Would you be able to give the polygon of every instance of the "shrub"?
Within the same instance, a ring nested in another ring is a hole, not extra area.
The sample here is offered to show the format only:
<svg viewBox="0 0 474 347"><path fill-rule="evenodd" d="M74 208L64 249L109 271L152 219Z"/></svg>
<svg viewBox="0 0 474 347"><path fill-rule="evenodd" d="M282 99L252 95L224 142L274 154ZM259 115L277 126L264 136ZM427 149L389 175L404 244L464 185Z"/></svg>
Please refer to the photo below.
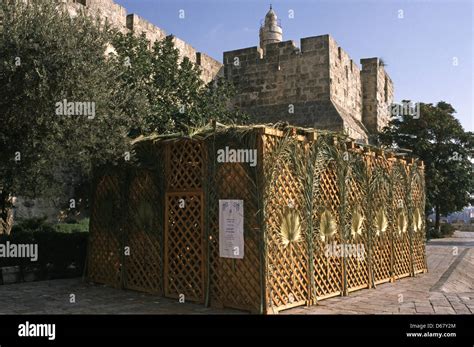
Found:
<svg viewBox="0 0 474 347"><path fill-rule="evenodd" d="M428 239L437 238L441 238L448 237L452 236L456 228L452 225L447 223L442 223L440 226L440 230L436 230L434 226L434 224L435 223L429 222L427 226L428 227L428 231L427 235Z"/></svg>
<svg viewBox="0 0 474 347"><path fill-rule="evenodd" d="M441 230L441 237L448 237L452 236L455 230L455 227L452 225L448 223L443 223L440 228Z"/></svg>

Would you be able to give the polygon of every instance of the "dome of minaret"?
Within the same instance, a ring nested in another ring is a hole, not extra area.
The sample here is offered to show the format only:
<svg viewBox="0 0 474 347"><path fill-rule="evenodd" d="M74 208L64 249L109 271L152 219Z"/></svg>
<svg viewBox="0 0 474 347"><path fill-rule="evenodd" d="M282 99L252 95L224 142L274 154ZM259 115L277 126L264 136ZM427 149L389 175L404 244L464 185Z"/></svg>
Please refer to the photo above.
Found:
<svg viewBox="0 0 474 347"><path fill-rule="evenodd" d="M272 7L271 5L270 8L265 17L265 22L270 21L276 22L277 18L277 16L275 12Z"/></svg>
<svg viewBox="0 0 474 347"><path fill-rule="evenodd" d="M282 29L278 22L276 13L270 4L270 8L265 17L264 22L260 29L260 47L265 51L265 46L270 43L282 42Z"/></svg>

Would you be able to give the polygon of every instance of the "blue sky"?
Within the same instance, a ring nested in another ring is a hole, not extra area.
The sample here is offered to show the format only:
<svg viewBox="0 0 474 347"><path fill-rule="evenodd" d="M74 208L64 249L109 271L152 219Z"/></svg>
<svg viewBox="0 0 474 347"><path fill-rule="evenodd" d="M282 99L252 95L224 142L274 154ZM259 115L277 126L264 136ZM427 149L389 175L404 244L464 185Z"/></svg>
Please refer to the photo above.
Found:
<svg viewBox="0 0 474 347"><path fill-rule="evenodd" d="M298 46L300 38L325 34L331 34L341 47L357 62L362 58L379 56L387 63L387 70L395 85L395 102L405 99L435 103L441 100L451 103L457 111L457 115L466 130L474 131L474 80L473 76L474 24L474 6L472 0L407 0L403 1L381 0L325 0L180 0L114 0L127 9L128 13L136 13L166 31L188 42L198 50L222 62L222 52L231 50L258 45L258 28L271 2L282 24L284 40L295 40ZM184 19L179 18L180 10L184 10ZM294 12L294 19L289 18L289 10ZM404 19L398 18L402 10Z"/></svg>

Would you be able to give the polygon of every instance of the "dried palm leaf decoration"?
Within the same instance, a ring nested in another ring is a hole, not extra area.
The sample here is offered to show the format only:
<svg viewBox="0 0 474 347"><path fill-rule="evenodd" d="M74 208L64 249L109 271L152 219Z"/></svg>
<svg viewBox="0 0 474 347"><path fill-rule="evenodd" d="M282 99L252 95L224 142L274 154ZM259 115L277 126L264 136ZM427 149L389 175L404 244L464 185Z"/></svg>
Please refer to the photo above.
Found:
<svg viewBox="0 0 474 347"><path fill-rule="evenodd" d="M337 224L335 219L329 210L325 210L322 214L321 216L320 223L320 236L322 241L328 242L331 237L336 233L337 229ZM326 270L326 279L329 280L329 263L330 259L328 254L328 256Z"/></svg>
<svg viewBox="0 0 474 347"><path fill-rule="evenodd" d="M403 208L399 208L397 212L397 225L398 235L402 235L402 234L406 233L408 225L407 217L405 212Z"/></svg>
<svg viewBox="0 0 474 347"><path fill-rule="evenodd" d="M337 224L335 219L329 210L325 210L322 214L321 216L320 223L320 236L322 241L326 241L327 242L331 236L335 234L337 230Z"/></svg>
<svg viewBox="0 0 474 347"><path fill-rule="evenodd" d="M352 214L351 225L351 235L353 239L357 236L361 236L362 234L362 229L364 218L360 212L360 209L356 209L356 211Z"/></svg>
<svg viewBox="0 0 474 347"><path fill-rule="evenodd" d="M415 232L419 232L422 231L423 220L420 208L416 208L413 214L413 228Z"/></svg>
<svg viewBox="0 0 474 347"><path fill-rule="evenodd" d="M281 243L285 248L292 244L300 241L302 237L302 233L301 232L302 228L299 214L293 208L286 206L281 214L280 219L279 238Z"/></svg>
<svg viewBox="0 0 474 347"><path fill-rule="evenodd" d="M377 212L375 217L376 235L379 236L384 233L387 230L388 226L388 219L383 208L380 208Z"/></svg>

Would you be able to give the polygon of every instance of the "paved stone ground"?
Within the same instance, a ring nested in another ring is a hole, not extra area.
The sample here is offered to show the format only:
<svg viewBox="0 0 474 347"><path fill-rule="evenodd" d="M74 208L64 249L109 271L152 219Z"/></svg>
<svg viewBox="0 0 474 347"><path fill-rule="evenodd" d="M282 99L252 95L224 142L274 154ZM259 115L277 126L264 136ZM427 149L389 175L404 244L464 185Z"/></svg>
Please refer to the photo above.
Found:
<svg viewBox="0 0 474 347"><path fill-rule="evenodd" d="M285 311L286 314L470 314L474 313L474 232L457 232L450 238L438 239L429 241L427 245L427 257L429 273L420 274L415 277L408 277L395 282L378 285L376 289L366 289L354 292L345 297L337 297L321 301L319 305L307 308L303 307L296 308Z"/></svg>
<svg viewBox="0 0 474 347"><path fill-rule="evenodd" d="M474 232L456 232L453 238L429 241L427 248L429 273L418 275L414 278L405 278L394 283L388 283L377 286L377 289L366 289L351 293L346 297L337 297L321 301L318 306L294 308L281 313L288 314L456 314L474 314ZM97 285L83 283L78 279L59 280L24 283L0 286L0 314L223 314L236 314L243 313L238 311L209 309L197 304L181 304L176 301L137 292L120 290ZM70 303L70 294L75 294L76 303Z"/></svg>

